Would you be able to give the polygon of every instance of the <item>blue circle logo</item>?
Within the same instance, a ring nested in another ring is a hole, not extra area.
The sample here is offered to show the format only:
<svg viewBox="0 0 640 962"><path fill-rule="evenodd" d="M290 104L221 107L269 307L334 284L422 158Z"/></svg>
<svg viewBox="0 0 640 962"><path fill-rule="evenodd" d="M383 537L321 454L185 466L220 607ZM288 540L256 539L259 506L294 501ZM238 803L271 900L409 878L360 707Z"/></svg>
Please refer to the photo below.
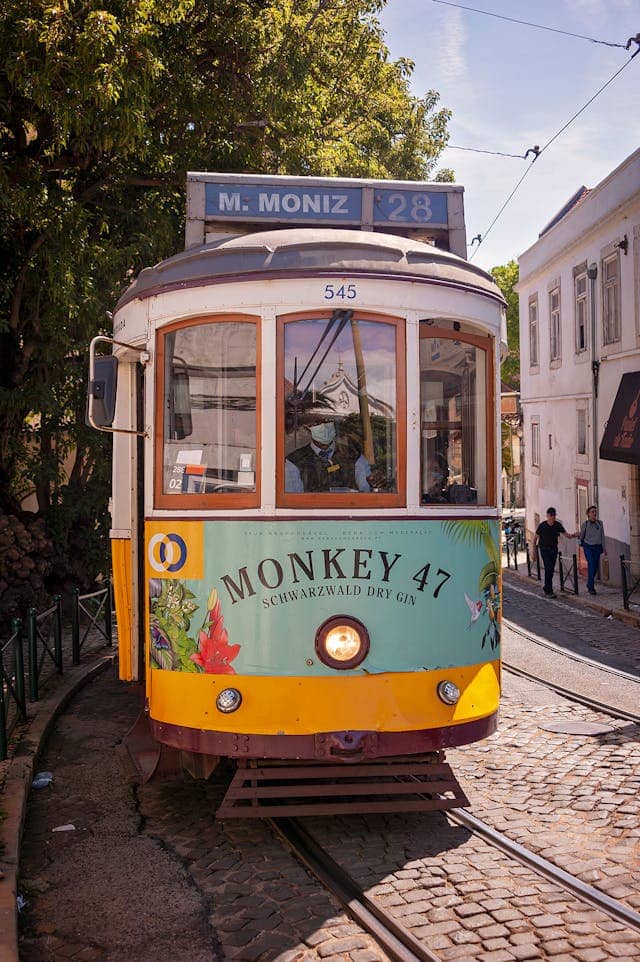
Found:
<svg viewBox="0 0 640 962"><path fill-rule="evenodd" d="M187 559L187 547L182 537L175 533L157 534L150 539L148 549L148 562L155 572L162 573L175 573L181 570Z"/></svg>

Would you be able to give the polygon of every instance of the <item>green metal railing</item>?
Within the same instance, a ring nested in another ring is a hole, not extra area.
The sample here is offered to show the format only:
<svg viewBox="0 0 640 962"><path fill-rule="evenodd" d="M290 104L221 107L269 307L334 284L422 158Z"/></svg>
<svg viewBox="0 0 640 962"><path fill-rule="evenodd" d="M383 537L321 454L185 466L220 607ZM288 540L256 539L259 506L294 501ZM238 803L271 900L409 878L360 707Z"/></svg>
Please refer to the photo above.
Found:
<svg viewBox="0 0 640 962"><path fill-rule="evenodd" d="M560 587L563 592L571 592L577 596L579 592L578 570L577 563L577 556L574 552L570 559L564 559L562 553L558 551L558 569L560 580Z"/></svg>
<svg viewBox="0 0 640 962"><path fill-rule="evenodd" d="M17 724L27 719L27 704L38 702L41 689L55 677L63 674L63 612L61 595L55 595L51 606L39 614L34 606L28 609L25 626L18 617L11 622L12 632L7 641L0 641L0 762L8 757L9 740ZM81 651L92 629L102 635L107 646L113 645L112 598L112 583L107 579L104 589L82 595L77 587L73 592L71 618L71 652L73 665L79 664ZM27 645L27 666L24 659L25 640Z"/></svg>
<svg viewBox="0 0 640 962"><path fill-rule="evenodd" d="M22 622L18 619L12 619L12 633L8 640L0 645L0 761L4 761L8 756L8 741L17 723L27 717L25 690L25 681Z"/></svg>
<svg viewBox="0 0 640 962"><path fill-rule="evenodd" d="M626 559L624 555L620 555L621 575L621 582L623 598L623 606L625 610L630 610L630 599L640 586L640 576L637 575L638 566L634 563L633 567L636 571L632 570L632 563L630 559Z"/></svg>
<svg viewBox="0 0 640 962"><path fill-rule="evenodd" d="M95 592L81 595L78 588L74 588L72 604L72 661L74 665L79 664L81 650L91 630L96 629L102 634L108 646L112 646L112 636L113 632L112 617L113 602L111 580L107 579L105 583L105 588ZM84 633L81 638L81 623L83 614L85 619ZM101 614L104 619L104 628L99 622Z"/></svg>
<svg viewBox="0 0 640 962"><path fill-rule="evenodd" d="M532 558L532 552L528 542L525 544L526 560L528 576L540 581L541 579L540 556L538 550L534 546Z"/></svg>
<svg viewBox="0 0 640 962"><path fill-rule="evenodd" d="M27 619L28 661L29 671L29 701L34 702L38 701L40 684L45 664L59 674L63 674L62 653L62 600L60 595L56 595L52 606L39 615L34 607L28 608Z"/></svg>
<svg viewBox="0 0 640 962"><path fill-rule="evenodd" d="M516 534L507 534L504 538L504 549L506 553L506 566L508 569L512 568L517 571L518 569L518 557L517 557L520 544L520 536Z"/></svg>

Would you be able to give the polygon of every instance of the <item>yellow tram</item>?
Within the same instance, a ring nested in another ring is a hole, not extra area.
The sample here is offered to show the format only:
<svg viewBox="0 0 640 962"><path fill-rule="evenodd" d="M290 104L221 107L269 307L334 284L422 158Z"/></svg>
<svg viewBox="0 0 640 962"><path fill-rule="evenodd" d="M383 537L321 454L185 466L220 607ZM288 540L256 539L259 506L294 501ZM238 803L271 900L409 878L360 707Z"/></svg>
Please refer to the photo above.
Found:
<svg viewBox="0 0 640 962"><path fill-rule="evenodd" d="M495 730L500 691L499 366L505 339L505 301L490 275L467 262L461 187L457 185L211 174L188 175L187 250L141 273L116 305L113 336L92 343L88 419L113 434L112 550L121 678L144 684L146 723L155 742L179 752L191 771L206 775L222 756L256 764L340 765L355 773L364 764L424 761L428 754L483 738ZM96 356L100 341L112 344L110 356Z"/></svg>

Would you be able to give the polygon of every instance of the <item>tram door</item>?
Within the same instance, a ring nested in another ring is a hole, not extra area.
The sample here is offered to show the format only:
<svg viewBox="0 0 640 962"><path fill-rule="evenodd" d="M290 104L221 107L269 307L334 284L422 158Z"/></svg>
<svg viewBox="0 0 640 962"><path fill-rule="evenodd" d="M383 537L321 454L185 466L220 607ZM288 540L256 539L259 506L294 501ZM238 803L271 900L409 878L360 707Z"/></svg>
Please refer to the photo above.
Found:
<svg viewBox="0 0 640 962"><path fill-rule="evenodd" d="M144 472L145 430L144 404L145 370L139 359L139 350L134 348L131 354L118 357L117 368L111 380L101 378L99 363L112 358L95 358L94 378L89 393L88 421L92 426L113 435L113 468L112 497L110 501L111 527L110 531L114 596L118 629L120 679L128 681L140 681L144 676L144 500ZM96 341L111 341L100 336Z"/></svg>

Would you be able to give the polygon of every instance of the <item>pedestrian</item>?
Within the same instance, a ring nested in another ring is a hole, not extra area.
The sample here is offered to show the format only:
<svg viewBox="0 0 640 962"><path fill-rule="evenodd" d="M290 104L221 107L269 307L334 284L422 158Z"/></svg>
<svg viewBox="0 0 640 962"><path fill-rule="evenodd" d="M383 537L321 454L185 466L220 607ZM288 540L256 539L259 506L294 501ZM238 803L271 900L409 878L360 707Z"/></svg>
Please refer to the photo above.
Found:
<svg viewBox="0 0 640 962"><path fill-rule="evenodd" d="M587 581L587 590L592 595L596 595L595 584L595 578L598 572L601 555L606 555L604 528L603 523L597 519L597 507L593 505L587 509L587 519L582 524L579 535L579 542L583 550L587 563L588 572Z"/></svg>
<svg viewBox="0 0 640 962"><path fill-rule="evenodd" d="M553 590L553 575L558 552L558 541L561 534L570 538L577 537L578 533L568 534L561 522L556 520L556 511L555 507L548 507L546 514L546 520L538 526L535 536L535 547L539 550L542 557L545 575L544 582L544 594L551 598L557 597Z"/></svg>

